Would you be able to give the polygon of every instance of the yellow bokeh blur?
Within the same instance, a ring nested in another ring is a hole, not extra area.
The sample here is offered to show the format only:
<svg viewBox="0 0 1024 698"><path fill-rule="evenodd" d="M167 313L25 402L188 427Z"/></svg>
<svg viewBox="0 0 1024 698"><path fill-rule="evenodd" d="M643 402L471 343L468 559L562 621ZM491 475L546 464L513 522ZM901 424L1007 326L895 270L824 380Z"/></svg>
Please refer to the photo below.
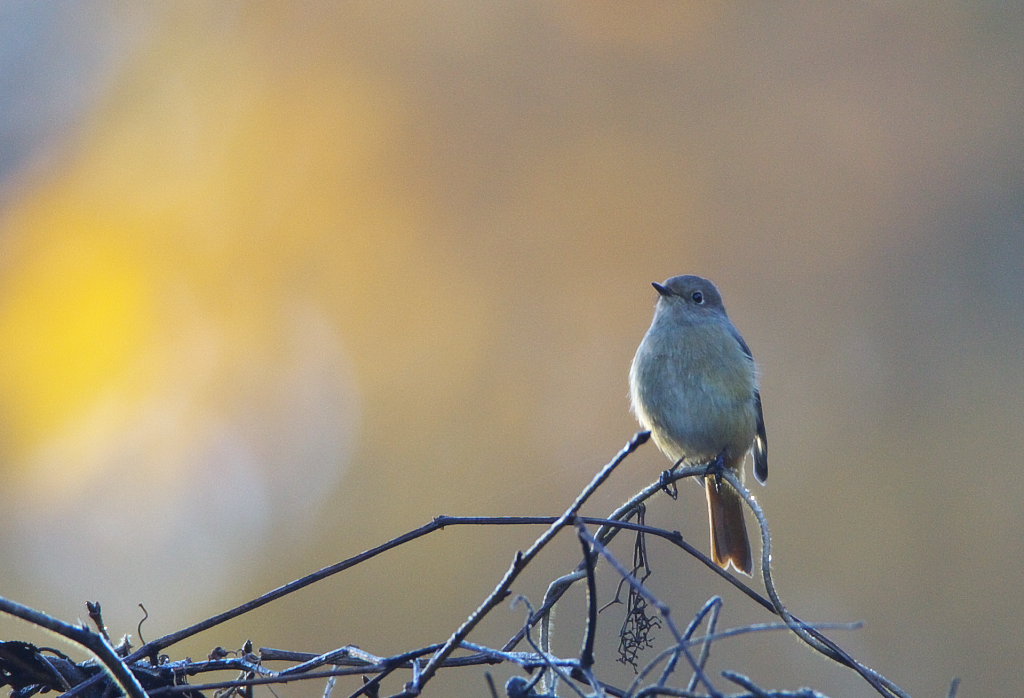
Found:
<svg viewBox="0 0 1024 698"><path fill-rule="evenodd" d="M144 260L132 255L104 230L68 230L67 219L29 222L33 234L0 282L0 410L7 421L8 448L14 448L9 462L17 464L46 437L59 429L122 377L152 333L154 288Z"/></svg>

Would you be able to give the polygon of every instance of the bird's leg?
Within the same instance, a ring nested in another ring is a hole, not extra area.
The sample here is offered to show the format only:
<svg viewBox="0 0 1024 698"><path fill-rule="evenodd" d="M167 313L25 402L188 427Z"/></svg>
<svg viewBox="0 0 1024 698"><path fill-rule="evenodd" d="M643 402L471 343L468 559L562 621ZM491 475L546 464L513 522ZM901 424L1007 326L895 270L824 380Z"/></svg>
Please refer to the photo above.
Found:
<svg viewBox="0 0 1024 698"><path fill-rule="evenodd" d="M671 498L676 499L678 495L678 490L675 482L671 479L673 474L683 463L684 459L680 458L671 468L662 472L659 481L659 485Z"/></svg>
<svg viewBox="0 0 1024 698"><path fill-rule="evenodd" d="M712 460L707 463L704 476L709 477L713 475L715 479L715 487L719 492L721 489L722 473L725 467L725 454L723 450Z"/></svg>

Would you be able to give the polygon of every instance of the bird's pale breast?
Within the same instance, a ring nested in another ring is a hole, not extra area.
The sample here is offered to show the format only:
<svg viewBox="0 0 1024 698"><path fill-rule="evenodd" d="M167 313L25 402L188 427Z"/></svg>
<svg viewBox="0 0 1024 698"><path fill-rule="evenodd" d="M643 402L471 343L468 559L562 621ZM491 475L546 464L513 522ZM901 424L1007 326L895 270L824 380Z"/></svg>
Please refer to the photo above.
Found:
<svg viewBox="0 0 1024 698"><path fill-rule="evenodd" d="M756 431L754 396L756 381L753 362L744 353L735 338L714 325L694 325L686 329L687 337L682 341L667 342L647 336L638 349L631 371L631 396L638 419L651 430L659 447L673 458L696 462L711 460L724 451L729 461L741 460L753 442ZM696 338L692 333L705 335Z"/></svg>

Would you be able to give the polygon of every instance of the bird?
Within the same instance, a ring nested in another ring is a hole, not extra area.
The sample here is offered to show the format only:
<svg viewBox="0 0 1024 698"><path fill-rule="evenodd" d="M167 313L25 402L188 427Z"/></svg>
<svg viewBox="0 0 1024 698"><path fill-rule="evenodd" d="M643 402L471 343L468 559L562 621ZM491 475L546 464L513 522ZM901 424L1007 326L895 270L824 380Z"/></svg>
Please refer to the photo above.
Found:
<svg viewBox="0 0 1024 698"><path fill-rule="evenodd" d="M765 485L768 473L768 448L757 368L749 347L726 313L721 294L710 280L694 275L680 275L652 285L658 294L652 323L639 345L632 362L629 375L631 409L643 428L650 431L654 444L675 464L709 464L709 476L703 478L709 514L710 540L713 561L725 570L730 566L750 576L753 558L744 520L743 498L728 482L712 474L712 468L729 468L742 479L745 457L752 451L755 479Z"/></svg>

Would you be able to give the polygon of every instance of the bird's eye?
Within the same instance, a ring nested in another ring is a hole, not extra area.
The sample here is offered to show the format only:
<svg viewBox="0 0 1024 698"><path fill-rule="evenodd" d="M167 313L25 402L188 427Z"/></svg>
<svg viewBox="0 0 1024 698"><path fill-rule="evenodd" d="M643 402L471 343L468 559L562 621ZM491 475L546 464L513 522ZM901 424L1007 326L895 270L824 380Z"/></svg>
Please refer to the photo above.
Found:
<svg viewBox="0 0 1024 698"><path fill-rule="evenodd" d="M695 304L704 304L704 297L701 291L695 291L691 294L691 298Z"/></svg>

